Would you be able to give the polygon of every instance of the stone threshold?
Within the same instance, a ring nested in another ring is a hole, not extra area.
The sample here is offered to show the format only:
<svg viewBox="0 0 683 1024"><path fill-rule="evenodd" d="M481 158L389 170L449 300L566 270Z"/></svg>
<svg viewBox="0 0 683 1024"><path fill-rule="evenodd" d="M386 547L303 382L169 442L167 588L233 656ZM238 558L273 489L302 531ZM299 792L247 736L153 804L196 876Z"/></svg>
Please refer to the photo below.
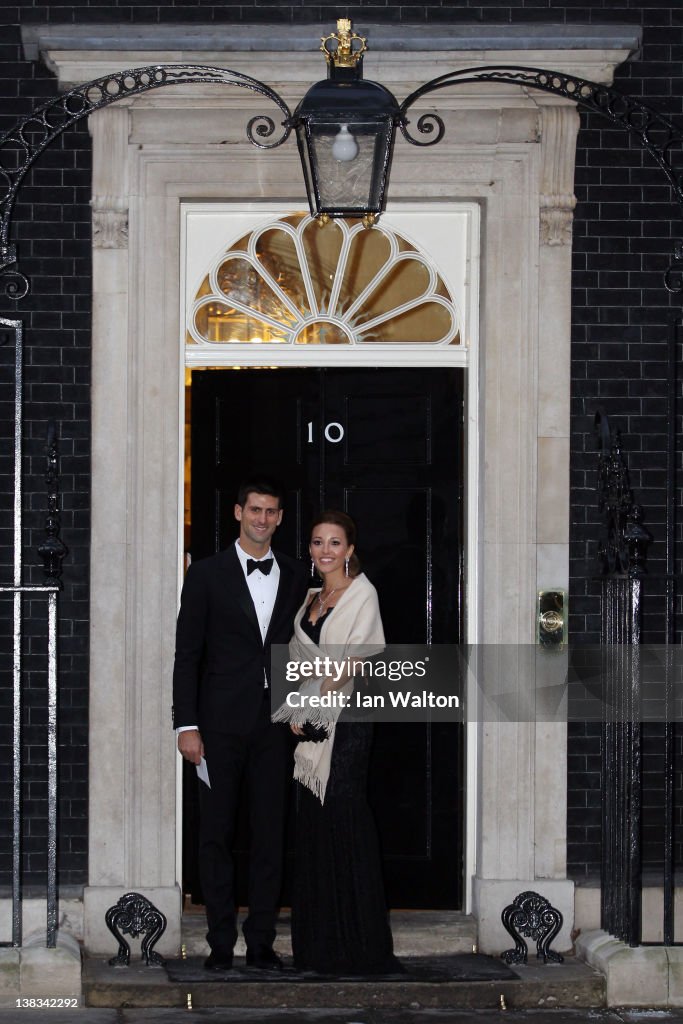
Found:
<svg viewBox="0 0 683 1024"><path fill-rule="evenodd" d="M225 975L212 975L208 981L193 980L201 976L201 958L191 958L187 961L167 961L167 968L147 967L139 961L126 968L111 968L106 959L89 958L83 964L82 989L84 1004L90 1007L164 1007L323 1008L331 1006L355 1008L458 1009L600 1008L605 1006L604 978L585 964L570 957L562 964L517 966L507 972L499 959L467 954L438 958L409 958L403 961L410 974L373 979L320 978L275 972L246 971L238 957L235 970ZM475 960L481 963L482 980L471 980ZM452 980L466 960L462 981ZM171 980L170 974L176 979L184 973L187 980Z"/></svg>
<svg viewBox="0 0 683 1024"><path fill-rule="evenodd" d="M477 942L477 923L473 916L459 911L427 910L391 910L390 918L395 954L400 957L431 956L476 952ZM181 925L181 940L186 956L206 956L210 950L205 940L207 927L203 906L184 910ZM291 922L289 910L284 909L278 919L275 949L283 957L291 956ZM236 956L244 956L246 951L241 927L246 912L240 911L238 923L238 938L235 949Z"/></svg>

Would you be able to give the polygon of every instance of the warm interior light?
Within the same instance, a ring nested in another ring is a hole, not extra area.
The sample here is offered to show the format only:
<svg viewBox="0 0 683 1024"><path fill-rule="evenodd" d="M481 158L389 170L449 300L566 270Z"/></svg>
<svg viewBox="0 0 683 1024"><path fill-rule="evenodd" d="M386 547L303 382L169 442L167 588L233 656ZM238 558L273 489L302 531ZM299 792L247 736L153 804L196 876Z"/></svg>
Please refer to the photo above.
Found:
<svg viewBox="0 0 683 1024"><path fill-rule="evenodd" d="M353 135L349 132L347 124L342 124L338 133L335 138L332 148L332 154L335 159L340 162L349 162L353 160L357 157L359 150L358 145Z"/></svg>

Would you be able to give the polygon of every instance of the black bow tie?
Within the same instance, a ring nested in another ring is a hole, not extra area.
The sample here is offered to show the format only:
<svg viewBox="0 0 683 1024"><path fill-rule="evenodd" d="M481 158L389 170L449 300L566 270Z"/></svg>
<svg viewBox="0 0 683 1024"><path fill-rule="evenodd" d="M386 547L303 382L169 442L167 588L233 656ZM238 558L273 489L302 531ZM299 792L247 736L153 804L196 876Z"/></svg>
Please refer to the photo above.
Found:
<svg viewBox="0 0 683 1024"><path fill-rule="evenodd" d="M249 576L253 571L258 569L265 575L270 574L273 563L273 557L259 561L249 558L246 563L247 567L247 576Z"/></svg>

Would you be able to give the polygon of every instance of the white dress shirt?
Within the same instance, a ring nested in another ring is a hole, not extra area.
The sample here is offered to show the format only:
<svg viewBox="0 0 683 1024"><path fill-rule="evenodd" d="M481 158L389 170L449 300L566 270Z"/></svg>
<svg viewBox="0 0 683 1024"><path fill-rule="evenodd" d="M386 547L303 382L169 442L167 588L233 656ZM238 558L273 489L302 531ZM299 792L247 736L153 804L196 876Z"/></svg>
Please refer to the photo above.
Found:
<svg viewBox="0 0 683 1024"><path fill-rule="evenodd" d="M274 558L270 549L263 558L253 560L265 562L272 559L273 563L270 573L266 575L257 569L247 575L247 561L253 557L243 550L239 541L235 541L235 547L252 599L261 630L262 642L265 640L277 594L280 572L277 562Z"/></svg>

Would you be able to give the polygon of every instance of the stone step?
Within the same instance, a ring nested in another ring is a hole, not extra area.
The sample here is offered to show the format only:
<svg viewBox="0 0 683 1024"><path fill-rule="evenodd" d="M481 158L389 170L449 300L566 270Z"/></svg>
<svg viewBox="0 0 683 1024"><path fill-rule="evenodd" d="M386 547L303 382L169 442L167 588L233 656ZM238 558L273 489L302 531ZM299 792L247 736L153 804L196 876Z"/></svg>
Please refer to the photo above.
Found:
<svg viewBox="0 0 683 1024"><path fill-rule="evenodd" d="M582 963L568 956L563 964L532 964L507 970L499 959L469 954L446 957L425 957L403 958L408 975L371 979L322 978L312 975L299 975L290 968L283 973L247 970L239 958L233 971L206 979L201 956L167 962L166 968L146 967L137 959L129 968L110 967L106 959L89 958L83 964L82 989L86 1007L160 1007L317 1008L346 1007L350 1008L457 1009L599 1008L605 1005L604 978Z"/></svg>
<svg viewBox="0 0 683 1024"><path fill-rule="evenodd" d="M471 953L477 942L476 920L470 915L456 911L391 911L390 918L395 952L398 957L435 955L459 953ZM181 930L182 940L187 957L208 955L209 949L206 942L206 921L202 907L183 914ZM288 912L282 912L278 921L275 949L281 956L291 956L291 939L290 916ZM240 927L235 951L237 956L244 956L246 951Z"/></svg>

